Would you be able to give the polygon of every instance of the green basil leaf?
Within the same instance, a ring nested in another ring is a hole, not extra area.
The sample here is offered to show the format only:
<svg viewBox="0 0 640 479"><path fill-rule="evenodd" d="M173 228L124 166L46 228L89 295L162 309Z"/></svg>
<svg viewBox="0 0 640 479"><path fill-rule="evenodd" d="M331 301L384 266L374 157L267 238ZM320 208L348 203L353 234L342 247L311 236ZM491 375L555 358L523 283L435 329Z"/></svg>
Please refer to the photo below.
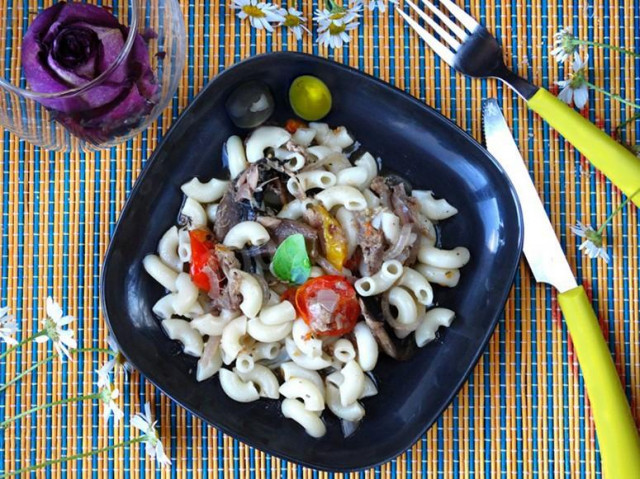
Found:
<svg viewBox="0 0 640 479"><path fill-rule="evenodd" d="M277 248L272 261L272 271L280 280L295 284L302 284L308 279L311 269L311 263L306 248L305 240L303 234L294 234L285 239Z"/></svg>

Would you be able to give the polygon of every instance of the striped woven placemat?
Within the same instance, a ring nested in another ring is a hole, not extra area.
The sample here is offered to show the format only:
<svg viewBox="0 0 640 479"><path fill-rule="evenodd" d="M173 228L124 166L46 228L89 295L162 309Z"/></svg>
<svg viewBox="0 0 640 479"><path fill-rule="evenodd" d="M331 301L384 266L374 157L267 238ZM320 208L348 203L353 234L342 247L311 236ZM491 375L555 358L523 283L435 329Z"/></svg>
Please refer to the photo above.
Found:
<svg viewBox="0 0 640 479"><path fill-rule="evenodd" d="M369 73L404 89L437 109L479 140L481 99L498 96L570 262L591 293L636 418L640 421L640 326L638 320L638 224L635 206L625 208L605 231L610 264L589 260L578 251L579 241L569 228L578 221L598 226L625 198L509 91L492 82L471 81L455 74L427 50L393 12L364 11L361 25L346 48L333 52L318 46L310 35L299 42L281 29L272 34L257 32L236 18L230 5L217 0L183 3L188 35L188 61L176 98L158 122L141 135L119 147L98 154L54 154L34 147L5 132L0 136L0 216L1 220L0 305L7 304L18 319L22 337L37 331L47 294L60 301L65 311L77 317L76 332L81 347L105 347L106 332L98 295L100 265L118 214L142 167L167 128L203 85L223 69L251 55L275 50L299 50L329 57ZM600 457L582 379L552 291L534 282L523 263L495 334L470 379L433 428L405 454L361 477L595 477L601 474ZM129 381L117 380L126 416L132 415L148 400L160 424L160 434L173 464L162 472L138 445L50 468L32 477L277 477L323 477L327 474L306 470L243 445L190 416L134 372ZM581 37L640 50L640 3L636 0L541 0L537 2L466 0L466 8L500 37L511 66L537 84L549 87L565 73L549 56L550 38L562 26L571 26ZM87 401L32 415L0 433L0 471L7 472L52 458L107 446L136 435L127 425L104 425L98 403ZM45 401L94 392L95 373L105 356L93 353L80 355L75 362L52 361L0 395L0 419ZM640 61L604 50L589 51L591 81L636 101L640 98ZM609 132L631 112L604 96L591 94L586 114ZM0 365L0 383L51 353L32 343ZM296 6L311 18L318 3L298 0ZM629 129L630 141L640 134L640 125Z"/></svg>

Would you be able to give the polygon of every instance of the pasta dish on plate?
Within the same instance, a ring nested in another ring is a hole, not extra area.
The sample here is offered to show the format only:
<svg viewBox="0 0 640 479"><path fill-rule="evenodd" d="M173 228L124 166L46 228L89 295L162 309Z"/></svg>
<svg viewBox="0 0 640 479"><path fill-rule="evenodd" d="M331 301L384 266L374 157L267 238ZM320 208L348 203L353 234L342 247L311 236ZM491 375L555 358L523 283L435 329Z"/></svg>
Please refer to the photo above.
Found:
<svg viewBox="0 0 640 479"><path fill-rule="evenodd" d="M230 179L193 179L182 185L185 198L178 220L160 239L157 253L144 257L144 270L168 291L152 308L168 337L181 342L184 353L197 358L196 381L205 381L217 375L223 391L235 401L250 402L264 398L281 400L282 415L297 422L313 437L322 437L327 431L321 416L330 412L341 419L345 436L351 434L366 414L362 400L379 393L373 374L380 352L398 360L407 360L414 352L436 338L438 328L450 326L455 312L435 305L433 286L456 287L462 267L471 259L467 248L441 249L436 224L458 213L445 199L436 199L431 191L414 190L407 181L395 175L382 175L381 164L342 127L331 129L326 123L304 123L290 119L284 127L262 126L254 129L244 141L236 135L227 140L224 153Z"/></svg>

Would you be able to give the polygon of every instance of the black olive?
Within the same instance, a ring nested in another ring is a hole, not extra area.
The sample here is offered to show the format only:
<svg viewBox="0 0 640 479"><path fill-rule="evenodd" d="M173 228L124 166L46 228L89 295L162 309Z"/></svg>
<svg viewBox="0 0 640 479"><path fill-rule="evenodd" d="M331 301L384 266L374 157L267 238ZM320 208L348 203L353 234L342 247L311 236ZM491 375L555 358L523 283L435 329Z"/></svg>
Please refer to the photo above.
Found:
<svg viewBox="0 0 640 479"><path fill-rule="evenodd" d="M268 86L260 81L249 81L239 86L230 94L225 103L225 107L229 116L235 125L241 128L254 128L262 124L272 115L275 108L275 104L273 96Z"/></svg>

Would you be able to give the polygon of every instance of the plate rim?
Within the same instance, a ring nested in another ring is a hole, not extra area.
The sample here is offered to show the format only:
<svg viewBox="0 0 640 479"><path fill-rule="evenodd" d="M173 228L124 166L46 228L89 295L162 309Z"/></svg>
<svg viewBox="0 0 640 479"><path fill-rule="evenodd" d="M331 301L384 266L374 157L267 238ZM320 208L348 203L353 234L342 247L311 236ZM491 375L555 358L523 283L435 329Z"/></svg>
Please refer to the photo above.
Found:
<svg viewBox="0 0 640 479"><path fill-rule="evenodd" d="M393 460L408 450L430 429L449 406L476 367L479 360L484 353L502 315L515 278L522 255L524 236L524 225L519 198L508 176L500 164L483 145L444 114L405 91L372 75L347 65L316 55L299 52L278 51L264 53L249 57L232 65L213 77L197 94L179 115L162 137L149 157L130 191L114 227L102 264L99 291L101 308L111 336L115 339L120 352L142 376L172 401L210 426L258 450L301 466L329 472L344 473L360 471L376 467ZM510 287L503 289L499 302L502 306L493 316L476 352L460 380L452 390L434 416L434 420L421 427L419 433L407 444L395 449L393 453L380 460L355 467L332 467L322 464L317 464L293 457L286 453L275 451L268 447L257 445L253 439L219 424L215 424L198 411L192 409L169 393L159 384L138 368L127 352L121 349L110 320L106 297L105 279L108 273L114 246L114 240L122 227L126 214L133 204L133 200L144 181L164 144L181 125L202 96L221 78L225 78L231 72L241 66L263 60L266 57L278 57L311 60L374 82L380 87L392 90L395 94L399 94L454 130L486 155L487 159L506 181L515 210L516 242L517 246L510 269L513 271L508 275Z"/></svg>

